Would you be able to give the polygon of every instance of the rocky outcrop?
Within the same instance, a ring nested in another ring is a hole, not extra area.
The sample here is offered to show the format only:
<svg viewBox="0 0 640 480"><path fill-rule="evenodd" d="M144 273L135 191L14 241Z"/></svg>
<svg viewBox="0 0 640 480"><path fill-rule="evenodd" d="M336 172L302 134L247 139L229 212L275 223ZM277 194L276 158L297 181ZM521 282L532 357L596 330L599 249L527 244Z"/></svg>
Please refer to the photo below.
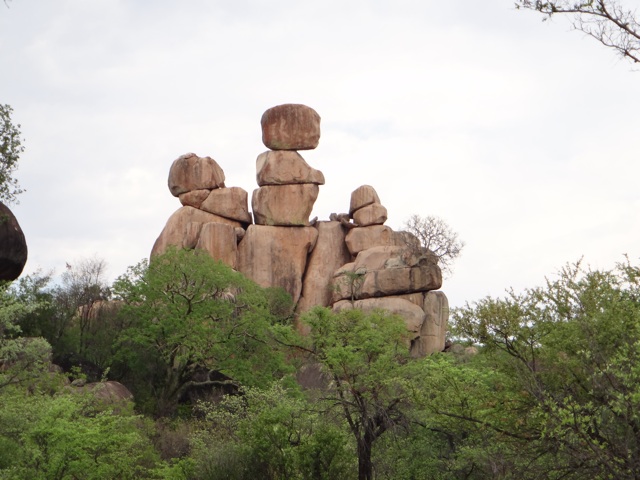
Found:
<svg viewBox="0 0 640 480"><path fill-rule="evenodd" d="M292 297L299 315L317 305L331 307L337 311L349 308L358 308L368 311L384 309L400 315L411 333L411 355L420 356L443 350L448 316L447 298L441 291L442 277L436 256L419 248L419 240L405 232L397 232L386 225L387 211L375 189L369 185L360 186L352 192L348 212L330 215L330 221L309 220L314 204L325 181L323 173L309 165L298 151L316 148L320 135L320 117L314 110L303 105L287 104L267 109L261 120L263 142L270 150L258 155L256 162L256 180L259 187L253 191L251 202L253 216L249 213L247 192L239 187L226 187L224 171L211 157L200 157L192 153L181 156L171 166L168 183L171 193L179 198L183 206L171 216L153 247L152 255L163 253L170 244L182 248L198 248L229 265L264 287L283 287Z"/></svg>
<svg viewBox="0 0 640 480"><path fill-rule="evenodd" d="M18 278L22 272L27 260L27 246L24 234L16 218L8 207L0 202L0 280L12 281Z"/></svg>

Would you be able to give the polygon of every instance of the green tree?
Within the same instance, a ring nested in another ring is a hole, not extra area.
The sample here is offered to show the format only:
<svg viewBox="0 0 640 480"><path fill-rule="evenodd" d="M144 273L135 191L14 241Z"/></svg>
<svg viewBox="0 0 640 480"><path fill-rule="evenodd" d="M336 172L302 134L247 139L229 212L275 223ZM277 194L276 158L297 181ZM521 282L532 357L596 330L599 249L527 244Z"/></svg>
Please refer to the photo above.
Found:
<svg viewBox="0 0 640 480"><path fill-rule="evenodd" d="M0 201L9 204L16 202L16 196L24 192L13 175L18 163L20 155L23 153L24 149L22 142L19 124L14 124L11 117L13 110L10 105L4 105L0 104Z"/></svg>
<svg viewBox="0 0 640 480"><path fill-rule="evenodd" d="M115 294L124 304L120 312L125 327L120 340L120 357L135 371L147 376L156 404L156 412L163 415L173 412L181 398L191 391L199 388L217 386L264 385L283 376L289 369L284 360L284 354L274 339L279 335L293 334L292 326L279 323L279 318L268 309L274 296L229 267L202 252L172 249L162 256L153 257L148 265L144 262L129 270L129 274L117 280L114 286ZM282 310L281 302L276 302L276 308Z"/></svg>
<svg viewBox="0 0 640 480"><path fill-rule="evenodd" d="M522 478L535 478L531 472L544 472L545 478L596 478L637 479L640 471L640 331L640 269L625 262L612 271L589 270L578 264L564 267L556 280L548 280L544 287L530 289L521 294L512 293L505 299L485 299L455 312L454 321L460 333L483 347L480 357L495 372L501 375L502 383L493 396L496 403L492 409L480 408L464 412L460 409L444 412L512 435L521 440L521 456L530 459L535 469L522 470Z"/></svg>
<svg viewBox="0 0 640 480"><path fill-rule="evenodd" d="M516 8L536 11L545 15L545 20L560 14L571 16L574 29L584 32L605 46L613 49L622 57L636 63L640 62L640 25L635 17L635 11L625 8L617 0L516 0Z"/></svg>
<svg viewBox="0 0 640 480"><path fill-rule="evenodd" d="M192 457L196 460L197 477L208 479L298 479L321 479L347 478L353 469L353 456L347 432L331 417L322 412L295 389L287 388L279 381L266 388L247 388L242 390L242 395L226 396L222 401L215 404L199 404L199 412L204 416L193 439Z"/></svg>
<svg viewBox="0 0 640 480"><path fill-rule="evenodd" d="M38 305L26 303L17 298L9 288L9 283L0 282L0 391L6 387L14 385L23 385L31 383L47 370L50 359L51 351L50 345L43 338L25 337L21 336L20 320L38 307Z"/></svg>
<svg viewBox="0 0 640 480"><path fill-rule="evenodd" d="M358 458L358 479L373 479L372 450L375 442L388 430L408 422L407 412L410 410L419 360L412 361L409 356L407 328L401 318L382 311L365 314L360 309L347 310L335 313L323 308L315 308L302 318L310 327L310 339L313 345L312 355L330 377L332 384L325 398L328 405L337 409L355 439Z"/></svg>
<svg viewBox="0 0 640 480"><path fill-rule="evenodd" d="M51 395L23 390L13 389L1 393L2 407L0 411L0 478L13 480L24 479L111 479L162 478L154 469L161 464L145 431L143 418L133 415L127 408L102 405L90 394L61 392Z"/></svg>

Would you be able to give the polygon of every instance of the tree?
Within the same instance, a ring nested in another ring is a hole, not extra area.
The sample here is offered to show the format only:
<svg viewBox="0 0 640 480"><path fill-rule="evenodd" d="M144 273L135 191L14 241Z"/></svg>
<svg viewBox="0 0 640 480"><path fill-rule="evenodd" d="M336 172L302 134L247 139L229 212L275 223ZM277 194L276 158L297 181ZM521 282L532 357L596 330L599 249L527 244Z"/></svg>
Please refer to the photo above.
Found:
<svg viewBox="0 0 640 480"><path fill-rule="evenodd" d="M410 405L418 360L412 361L409 356L407 327L401 318L382 311L366 314L357 308L334 313L328 309L316 307L302 318L311 328L312 355L321 365L332 381L332 387L324 398L330 407L337 408L345 421L356 442L358 459L358 479L369 480L373 478L372 450L375 442L388 430L408 422L407 411Z"/></svg>
<svg viewBox="0 0 640 480"><path fill-rule="evenodd" d="M575 29L583 32L595 39L605 46L613 49L622 57L636 63L640 62L640 25L635 17L635 12L624 8L615 0L553 0L549 1L539 0L516 0L516 9L525 9L537 11L545 15L545 20L559 14L566 14L573 17L572 25Z"/></svg>
<svg viewBox="0 0 640 480"><path fill-rule="evenodd" d="M11 106L0 104L0 201L9 204L16 202L16 196L23 192L17 181L13 176L15 170L20 156L24 150L22 142L19 124L13 125L11 117L13 110Z"/></svg>
<svg viewBox="0 0 640 480"><path fill-rule="evenodd" d="M548 280L544 287L530 289L521 294L512 293L505 299L485 299L454 313L454 322L460 334L483 346L482 355L494 371L500 372L504 380L493 396L494 404L491 410L479 408L472 412L457 411L456 416L506 432L522 440L521 455L543 472L546 478L599 478L638 479L640 463L640 269L626 262L611 271L589 270L578 263L564 268L555 281Z"/></svg>
<svg viewBox="0 0 640 480"><path fill-rule="evenodd" d="M443 272L447 275L451 275L453 262L459 257L465 244L443 219L433 216L422 217L418 215L414 214L404 223L404 229L418 239L421 248L428 250L437 256L439 260L439 264ZM415 247L414 239L407 237L407 244L411 247Z"/></svg>
<svg viewBox="0 0 640 480"><path fill-rule="evenodd" d="M39 305L26 303L15 297L9 289L9 284L5 282L0 282L0 391L6 387L31 383L47 370L50 359L51 349L50 345L42 338L28 338L22 337L19 321Z"/></svg>
<svg viewBox="0 0 640 480"><path fill-rule="evenodd" d="M171 249L166 253L130 269L129 274L118 279L114 285L115 294L124 304L120 312L125 326L120 338L120 356L139 377L145 377L154 398L156 413L163 415L172 414L180 400L191 391L214 386L263 386L284 375L288 370L283 355L274 339L277 330L293 331L291 325L283 325L269 310L271 295L239 273L203 252ZM280 302L276 302L277 308L282 309Z"/></svg>

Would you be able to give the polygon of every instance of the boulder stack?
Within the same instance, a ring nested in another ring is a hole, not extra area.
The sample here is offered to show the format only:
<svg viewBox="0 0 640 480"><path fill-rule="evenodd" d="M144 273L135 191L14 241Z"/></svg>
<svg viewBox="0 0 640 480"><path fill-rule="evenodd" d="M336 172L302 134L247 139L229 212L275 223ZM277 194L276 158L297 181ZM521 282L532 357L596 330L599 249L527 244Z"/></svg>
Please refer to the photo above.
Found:
<svg viewBox="0 0 640 480"><path fill-rule="evenodd" d="M247 192L237 187L226 188L224 172L213 159L192 154L182 155L170 168L169 185L170 192L179 198L183 206L173 214L153 247L152 255L163 253L169 245L206 250L211 256L226 263L264 287L280 286L291 294L299 315L317 305L335 309L360 308L367 311L382 308L401 315L412 335L411 355L421 356L444 349L448 309L447 297L438 290L443 282L436 255L421 248L418 239L405 232L397 232L385 225L387 212L374 188L365 184L352 192L348 213L332 214L329 221L309 220L320 187L325 181L323 173L311 167L297 151L317 148L320 136L320 117L312 108L297 104L285 104L268 109L261 118L262 141L269 150L259 155L256 161L256 179L258 186L251 198L254 224L247 208Z"/></svg>

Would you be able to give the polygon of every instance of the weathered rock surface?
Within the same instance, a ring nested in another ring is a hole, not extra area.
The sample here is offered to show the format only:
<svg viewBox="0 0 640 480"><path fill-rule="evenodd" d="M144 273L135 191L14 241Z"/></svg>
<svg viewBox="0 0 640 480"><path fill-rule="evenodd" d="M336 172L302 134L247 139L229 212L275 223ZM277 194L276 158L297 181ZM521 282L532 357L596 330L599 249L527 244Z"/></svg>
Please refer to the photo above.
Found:
<svg viewBox="0 0 640 480"><path fill-rule="evenodd" d="M373 225L381 225L385 223L387 219L387 209L379 203L374 203L356 210L353 214L353 219L355 223L361 227Z"/></svg>
<svg viewBox="0 0 640 480"><path fill-rule="evenodd" d="M195 248L207 251L212 258L219 260L231 267L235 269L237 261L237 239L235 227L226 224L218 223L204 223L201 228L198 241Z"/></svg>
<svg viewBox="0 0 640 480"><path fill-rule="evenodd" d="M18 278L22 272L27 260L28 251L25 236L16 218L8 207L0 202L0 280L6 280L10 281Z"/></svg>
<svg viewBox="0 0 640 480"><path fill-rule="evenodd" d="M194 225L188 226L190 223L201 224L213 222L226 224L235 227L242 227L239 222L222 217L185 205L172 214L154 245L151 254L152 256L161 254L165 252L170 244L180 248L192 248L194 229L198 229ZM185 238L191 238L187 244L185 244Z"/></svg>
<svg viewBox="0 0 640 480"><path fill-rule="evenodd" d="M176 197L182 194L193 190L208 189L213 189L224 187L225 176L223 171L216 161L209 157L199 157L193 153L187 153L174 161L170 169L168 181L168 185L171 192Z"/></svg>
<svg viewBox="0 0 640 480"><path fill-rule="evenodd" d="M284 104L267 109L261 118L262 140L266 147L273 150L304 150L315 149L319 143L320 133L320 117L315 110L307 106L299 104Z"/></svg>
<svg viewBox="0 0 640 480"><path fill-rule="evenodd" d="M201 189L197 190L193 190L179 195L179 200L183 206L191 206L195 208L200 208L202 202L210 195L210 190L206 189Z"/></svg>
<svg viewBox="0 0 640 480"><path fill-rule="evenodd" d="M318 194L320 188L314 184L294 184L292 185L277 185L264 186L254 190L252 198L252 208L254 216L254 222L259 225L300 226L309 226L309 217Z"/></svg>
<svg viewBox="0 0 640 480"><path fill-rule="evenodd" d="M417 255L409 249L402 247L388 246L390 247L374 247L360 252L353 263L344 266L336 272L333 302L352 298L361 299L399 295L440 289L442 282L442 275L435 256L431 255Z"/></svg>
<svg viewBox="0 0 640 480"><path fill-rule="evenodd" d="M245 225L252 223L252 217L248 210L248 193L243 189L239 187L213 189L201 204L200 209L213 214L237 221Z"/></svg>
<svg viewBox="0 0 640 480"><path fill-rule="evenodd" d="M364 250L378 246L385 246L404 245L403 237L388 226L380 225L373 225L364 227L351 229L345 237L345 241L348 249L353 256Z"/></svg>
<svg viewBox="0 0 640 480"><path fill-rule="evenodd" d="M444 293L440 291L431 291L424 294L424 304L425 320L420 331L420 337L413 342L411 348L411 355L414 357L420 357L444 350L449 311L448 299Z"/></svg>
<svg viewBox="0 0 640 480"><path fill-rule="evenodd" d="M318 237L316 245L309 257L303 282L302 295L297 305L297 312L305 312L317 305L331 307L332 297L332 288L334 272L351 259L350 254L344 242L345 230L338 221L321 221L314 226L318 231Z"/></svg>
<svg viewBox="0 0 640 480"><path fill-rule="evenodd" d="M349 214L352 215L357 210L365 206L375 203L381 203L376 191L372 186L366 185L362 185L352 192L351 197L350 203Z"/></svg>
<svg viewBox="0 0 640 480"><path fill-rule="evenodd" d="M298 152L294 151L280 150L264 152L257 157L256 164L256 177L258 186L311 183L322 186L325 182L324 176L322 172L311 167Z"/></svg>
<svg viewBox="0 0 640 480"><path fill-rule="evenodd" d="M263 287L278 286L283 288L290 293L295 304L299 299L302 288L302 279L305 271L308 255L316 245L319 231L312 227L292 227L288 228L259 225L250 225L238 248L238 270Z"/></svg>
<svg viewBox="0 0 640 480"><path fill-rule="evenodd" d="M333 311L340 311L346 309L357 308L369 313L380 309L389 311L402 317L405 322L407 329L415 335L414 338L418 338L425 319L425 312L419 307L413 303L403 298L394 296L388 296L388 297L364 299L353 302L346 300L337 301L333 306Z"/></svg>

